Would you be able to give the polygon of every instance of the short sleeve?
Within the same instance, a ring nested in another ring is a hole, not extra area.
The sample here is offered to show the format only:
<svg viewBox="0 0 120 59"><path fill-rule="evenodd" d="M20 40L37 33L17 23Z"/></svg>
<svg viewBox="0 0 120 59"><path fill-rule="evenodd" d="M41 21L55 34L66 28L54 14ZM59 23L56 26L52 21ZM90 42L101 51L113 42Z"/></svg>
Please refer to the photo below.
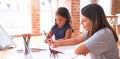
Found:
<svg viewBox="0 0 120 59"><path fill-rule="evenodd" d="M87 39L87 33L89 32L85 32L82 34L80 35L85 39Z"/></svg>
<svg viewBox="0 0 120 59"><path fill-rule="evenodd" d="M92 36L84 42L85 46L87 47L89 51L95 54L101 54L107 51L111 48L113 42L116 43L114 39L114 37L111 31L108 31L103 29L97 32Z"/></svg>
<svg viewBox="0 0 120 59"><path fill-rule="evenodd" d="M57 29L57 25L53 25L51 29L51 32L52 30L55 35L55 30Z"/></svg>
<svg viewBox="0 0 120 59"><path fill-rule="evenodd" d="M69 24L64 27L66 30L71 29L73 33L73 30L70 24Z"/></svg>
<svg viewBox="0 0 120 59"><path fill-rule="evenodd" d="M52 26L51 30L54 31L55 27L55 26L56 25Z"/></svg>
<svg viewBox="0 0 120 59"><path fill-rule="evenodd" d="M69 29L72 29L71 25L70 24L66 27Z"/></svg>

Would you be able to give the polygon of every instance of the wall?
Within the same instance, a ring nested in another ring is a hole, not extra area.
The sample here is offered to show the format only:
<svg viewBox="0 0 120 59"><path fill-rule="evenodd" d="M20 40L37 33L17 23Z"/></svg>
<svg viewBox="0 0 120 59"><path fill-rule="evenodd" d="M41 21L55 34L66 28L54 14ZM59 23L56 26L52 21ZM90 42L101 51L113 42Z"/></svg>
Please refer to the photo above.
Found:
<svg viewBox="0 0 120 59"><path fill-rule="evenodd" d="M31 10L32 16L32 35L40 35L40 22L39 24L40 20L40 9L38 8L40 8L39 4L39 0L31 0L31 6L32 12Z"/></svg>
<svg viewBox="0 0 120 59"><path fill-rule="evenodd" d="M0 23L5 30L9 35L20 35L24 33L31 33L31 14L30 1L28 0L23 1L25 0L9 0L11 1L7 0L0 0Z"/></svg>
<svg viewBox="0 0 120 59"><path fill-rule="evenodd" d="M73 37L78 36L76 35L80 34L80 29L79 31L80 27L80 21L79 23L80 17L80 0L59 0L59 2L58 6L61 7L62 6L68 8L69 11L71 15L72 27L74 31L73 33Z"/></svg>
<svg viewBox="0 0 120 59"><path fill-rule="evenodd" d="M120 15L120 0L112 0L112 14L115 15L119 13Z"/></svg>
<svg viewBox="0 0 120 59"><path fill-rule="evenodd" d="M73 36L75 36L79 34L80 32L79 28L80 30L80 22L79 24L80 16L80 0L58 0L58 4L57 4L60 8L60 6L64 6L68 8L72 17L71 21L72 19L72 26L74 30ZM40 9L38 8L40 8L39 4L39 0L31 0L32 8L32 33L35 35L39 35L40 33L40 15L39 17L40 13L39 15ZM111 12L113 15L119 13L120 11L120 0L112 0L112 12ZM103 2L105 0L100 0L99 3ZM109 12L108 14L110 14Z"/></svg>
<svg viewBox="0 0 120 59"><path fill-rule="evenodd" d="M118 25L120 25L120 0L112 0L112 15L117 15L118 16ZM119 27L120 27L120 26Z"/></svg>

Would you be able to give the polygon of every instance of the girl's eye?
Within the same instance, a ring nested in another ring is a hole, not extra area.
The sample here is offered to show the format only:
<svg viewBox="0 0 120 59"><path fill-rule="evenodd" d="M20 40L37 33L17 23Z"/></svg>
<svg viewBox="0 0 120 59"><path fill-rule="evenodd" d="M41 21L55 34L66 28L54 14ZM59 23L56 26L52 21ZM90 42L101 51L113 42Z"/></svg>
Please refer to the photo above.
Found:
<svg viewBox="0 0 120 59"><path fill-rule="evenodd" d="M61 20L62 19L58 20L61 21Z"/></svg>
<svg viewBox="0 0 120 59"><path fill-rule="evenodd" d="M61 22L59 21L63 21L60 19L58 20L57 21Z"/></svg>

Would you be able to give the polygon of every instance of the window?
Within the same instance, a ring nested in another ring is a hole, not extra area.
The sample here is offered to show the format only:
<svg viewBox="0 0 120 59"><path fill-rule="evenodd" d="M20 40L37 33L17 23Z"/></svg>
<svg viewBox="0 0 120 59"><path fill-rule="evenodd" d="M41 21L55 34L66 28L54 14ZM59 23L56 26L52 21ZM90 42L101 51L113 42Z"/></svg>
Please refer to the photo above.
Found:
<svg viewBox="0 0 120 59"><path fill-rule="evenodd" d="M47 32L49 31L54 24L55 22L55 14L57 7L57 0L40 0L40 28L41 32L40 30L41 34L44 30Z"/></svg>
<svg viewBox="0 0 120 59"><path fill-rule="evenodd" d="M31 29L31 11L30 4L30 0L0 0L0 23L5 30L9 35L20 35L24 33L31 33L32 32Z"/></svg>

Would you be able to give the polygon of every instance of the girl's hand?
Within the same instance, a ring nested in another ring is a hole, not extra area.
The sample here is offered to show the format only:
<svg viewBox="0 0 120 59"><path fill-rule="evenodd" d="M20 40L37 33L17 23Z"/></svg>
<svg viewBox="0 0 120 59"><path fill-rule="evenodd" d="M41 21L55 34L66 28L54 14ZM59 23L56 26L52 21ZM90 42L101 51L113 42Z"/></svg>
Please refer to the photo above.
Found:
<svg viewBox="0 0 120 59"><path fill-rule="evenodd" d="M44 42L47 43L47 39L45 39Z"/></svg>
<svg viewBox="0 0 120 59"><path fill-rule="evenodd" d="M57 41L53 41L53 44L52 42L51 47L55 48L59 46L59 43Z"/></svg>
<svg viewBox="0 0 120 59"><path fill-rule="evenodd" d="M50 45L53 44L53 39L47 39L47 43Z"/></svg>
<svg viewBox="0 0 120 59"><path fill-rule="evenodd" d="M47 43L52 43L53 40L51 39L45 39L44 42Z"/></svg>

